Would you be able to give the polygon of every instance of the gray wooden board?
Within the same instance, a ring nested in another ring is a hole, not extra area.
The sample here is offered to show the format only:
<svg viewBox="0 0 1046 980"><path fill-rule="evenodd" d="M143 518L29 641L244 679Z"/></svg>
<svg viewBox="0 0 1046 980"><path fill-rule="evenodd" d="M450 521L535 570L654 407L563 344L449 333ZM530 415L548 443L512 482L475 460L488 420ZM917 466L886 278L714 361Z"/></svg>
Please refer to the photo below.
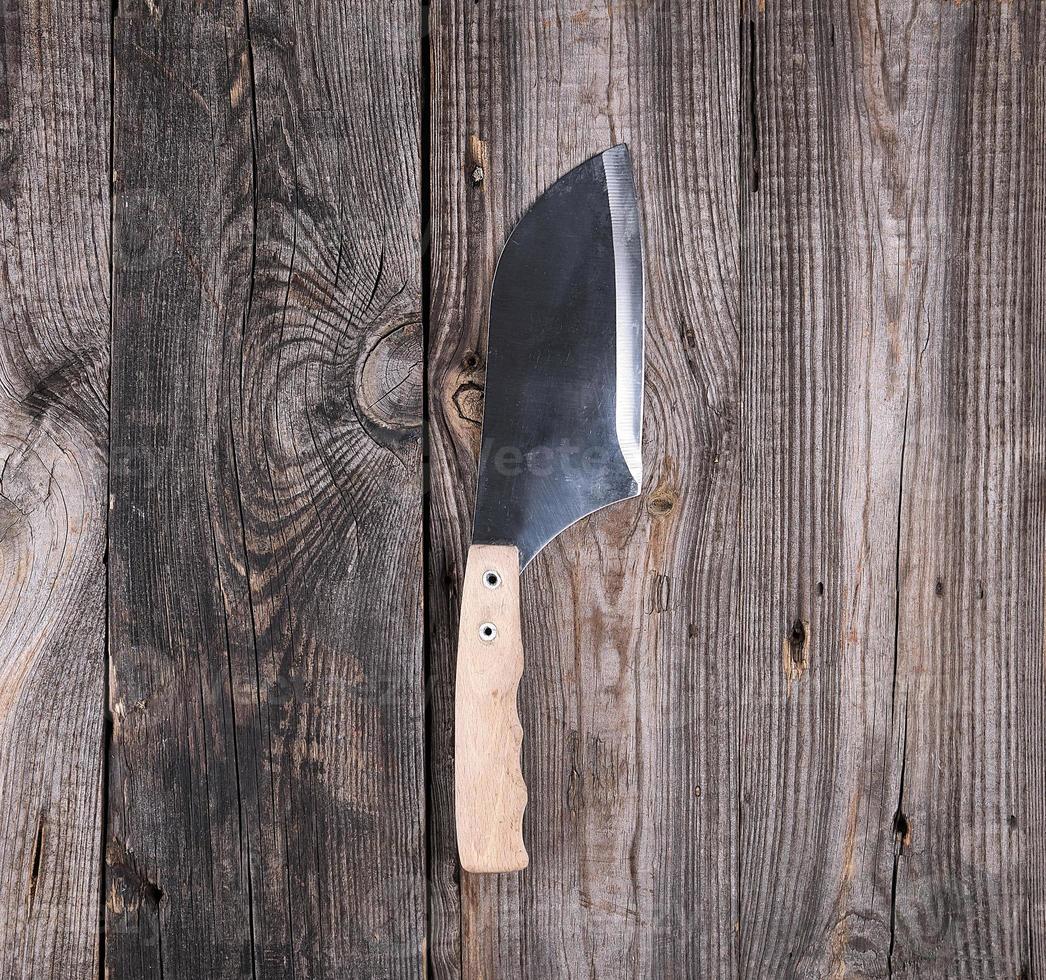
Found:
<svg viewBox="0 0 1046 980"><path fill-rule="evenodd" d="M433 934L439 969L468 975L1033 976L1041 946L1042 762L1041 286L1043 41L1040 14L1030 5L756 3L741 16L681 4L440 5L434 37L434 294L430 368L435 516L431 574L434 685L448 705L455 595L465 541L482 393L481 319L491 264L510 224L555 175L618 138L634 145L651 267L646 520L624 507L568 534L533 570L526 609L530 671L522 692L530 802L526 834L535 865L519 880L455 882L450 814L435 815ZM448 799L449 729L438 711L433 743L438 799ZM626 594L647 618L630 623ZM667 525L673 549L658 552Z"/></svg>
<svg viewBox="0 0 1046 980"><path fill-rule="evenodd" d="M1037 15L1016 5L809 2L751 8L744 22L746 184L743 200L741 664L740 936L742 972L759 976L1030 977L1044 922L1026 874L1042 859L1042 771L1026 746L1042 716L1041 390L1043 379L1041 287L1032 270L1041 263L1042 185L1042 34Z"/></svg>
<svg viewBox="0 0 1046 980"><path fill-rule="evenodd" d="M109 18L107 9L73 1L51 6L13 0L0 8L0 546L0 976L67 977L95 975L100 937L101 801L104 720L105 580L109 313L108 76Z"/></svg>
<svg viewBox="0 0 1046 980"><path fill-rule="evenodd" d="M437 4L432 10L432 305L429 355L431 458L430 627L433 877L430 933L436 974L479 976L718 976L736 968L735 910L737 633L736 598L738 509L739 121L740 80L736 9L726 4L571 3ZM520 695L529 801L525 826L532 865L525 874L495 879L457 875L452 822L452 683L458 595L468 537L482 401L485 303L498 250L515 219L561 172L621 140L633 148L647 246L648 318L645 436L646 493L570 528L541 554L522 576L526 669Z"/></svg>
<svg viewBox="0 0 1046 980"><path fill-rule="evenodd" d="M154 4L124 2L115 21L115 291L111 438L129 462L112 480L110 624L113 732L108 799L106 965L111 976L416 976L422 966L425 921L422 634L420 233L416 19L412 5L350 3Z"/></svg>
<svg viewBox="0 0 1046 980"><path fill-rule="evenodd" d="M551 976L1023 978L1046 970L1046 679L1044 675L1046 112L1046 18L1034 2L716 2L551 0L374 5L307 0L33 5L13 0L0 10L0 222L4 244L0 362L0 635L3 837L0 853L0 974L40 977ZM569 529L524 574L526 675L521 690L530 870L496 879L459 874L453 832L453 674L457 608L470 522L484 383L484 314L497 251L525 207L565 170L620 140L633 150L649 265L644 495Z"/></svg>

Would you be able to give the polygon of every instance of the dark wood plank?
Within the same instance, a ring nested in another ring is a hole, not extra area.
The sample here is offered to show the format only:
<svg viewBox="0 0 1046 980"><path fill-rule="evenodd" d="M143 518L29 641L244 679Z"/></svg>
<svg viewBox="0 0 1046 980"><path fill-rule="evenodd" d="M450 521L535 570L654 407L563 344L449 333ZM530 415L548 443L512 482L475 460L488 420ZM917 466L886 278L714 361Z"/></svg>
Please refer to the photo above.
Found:
<svg viewBox="0 0 1046 980"><path fill-rule="evenodd" d="M1041 760L1017 748L1042 715L1042 533L1021 515L1041 513L1041 295L1026 283L1027 269L1041 259L1041 161L1041 113L1029 88L1042 85L1041 27L1010 6L856 2L846 6L751 3L745 30L746 102L744 218L742 600L740 931L742 976L989 977L1031 976L1031 934L1041 933L1041 909L1030 904L1035 877L1022 875L1018 859L1025 839L1041 862L1041 832L1021 826L1041 810Z"/></svg>
<svg viewBox="0 0 1046 980"><path fill-rule="evenodd" d="M429 357L432 491L430 576L433 846L432 954L437 976L715 976L733 973L736 942L733 887L736 771L734 586L738 496L737 397L739 68L736 7L624 2L601 6L573 0L532 4L448 2L432 9L432 325ZM521 690L525 773L531 796L524 829L532 864L522 876L457 879L452 812L452 686L457 610L472 505L484 376L483 315L495 258L511 225L540 192L574 164L618 141L630 142L636 161L649 262L645 493L582 523L551 544L523 576L525 675Z"/></svg>
<svg viewBox="0 0 1046 980"><path fill-rule="evenodd" d="M113 734L107 855L107 970L114 976L417 976L423 955L425 894L421 610L421 342L416 8L409 4L274 2L195 4L124 0L116 24L116 250L112 436L126 463L113 477L111 634Z"/></svg>
<svg viewBox="0 0 1046 980"><path fill-rule="evenodd" d="M3 243L0 301L0 694L0 976L76 977L96 974L99 942L105 621L105 556L109 313L109 188L108 165L109 11L104 5L67 2L44 5L16 0L0 7L0 237Z"/></svg>

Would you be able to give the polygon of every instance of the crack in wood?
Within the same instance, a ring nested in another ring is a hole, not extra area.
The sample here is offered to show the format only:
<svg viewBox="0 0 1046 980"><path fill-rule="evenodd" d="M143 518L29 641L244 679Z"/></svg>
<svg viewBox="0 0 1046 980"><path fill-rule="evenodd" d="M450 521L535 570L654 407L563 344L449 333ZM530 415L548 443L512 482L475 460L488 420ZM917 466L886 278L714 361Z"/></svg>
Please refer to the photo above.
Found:
<svg viewBox="0 0 1046 980"><path fill-rule="evenodd" d="M30 867L30 875L28 893L28 907L31 914L40 875L44 838L45 819L42 813L38 819L37 830L32 849Z"/></svg>
<svg viewBox="0 0 1046 980"><path fill-rule="evenodd" d="M901 764L897 804L891 823L895 840L891 885L889 915L889 943L887 951L887 974L891 979L893 975L896 938L898 892L898 884L900 868L900 860L911 839L911 829L908 819L903 811L907 758L908 720L908 706L906 698L904 713L903 731L901 751Z"/></svg>

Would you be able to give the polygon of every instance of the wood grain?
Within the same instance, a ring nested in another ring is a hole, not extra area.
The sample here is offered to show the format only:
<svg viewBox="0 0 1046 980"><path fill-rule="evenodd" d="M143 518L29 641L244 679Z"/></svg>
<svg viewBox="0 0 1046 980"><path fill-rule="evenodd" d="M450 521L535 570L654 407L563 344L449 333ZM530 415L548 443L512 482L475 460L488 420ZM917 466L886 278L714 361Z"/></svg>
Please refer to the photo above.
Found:
<svg viewBox="0 0 1046 980"><path fill-rule="evenodd" d="M921 373L914 379L909 433L912 467L905 456L901 633L895 697L909 705L901 753L895 837L902 837L898 850L890 964L894 976L919 976L929 968L957 978L1041 974L1046 909L1032 902L1044 843L1042 765L1020 748L1027 738L1041 738L1025 719L1041 713L1046 693L1043 683L1044 588L1042 520L1025 526L1022 515L1042 508L1043 421L1038 400L1046 378L1042 355L1046 334L1041 278L1031 271L1042 266L1044 107L1041 100L1046 48L1041 16L1032 9L998 7L966 12L939 29L955 71L956 119L940 195L949 197L940 288L943 317L931 319Z"/></svg>
<svg viewBox="0 0 1046 980"><path fill-rule="evenodd" d="M901 0L722 2L540 0L422 5L302 0L122 0L117 6L9 1L0 11L0 574L0 803L0 977L853 977L1030 980L1046 971L1046 285L1046 17L1040 4ZM460 872L454 835L454 663L484 398L484 315L496 257L515 220L564 171L618 141L633 151L646 245L648 332L644 493L569 529L522 576L527 872L495 877Z"/></svg>
<svg viewBox="0 0 1046 980"><path fill-rule="evenodd" d="M113 731L109 794L106 967L112 977L417 976L423 958L425 901L421 593L421 344L416 10L409 4L278 2L195 4L124 1L115 24L116 267L113 354L113 442L127 462L113 478L110 617Z"/></svg>
<svg viewBox="0 0 1046 980"><path fill-rule="evenodd" d="M1018 516L1042 508L1035 475L1039 469L1042 310L1025 271L1041 246L1029 224L1043 184L1028 162L1041 146L1041 111L1025 93L1042 75L1042 37L1037 18L1007 6L855 2L840 8L798 3L750 6L743 33L746 94L743 305L742 656L739 918L741 973L750 976L1001 977L1034 975L1032 935L1041 934L1041 909L1031 905L1019 864L1024 839L1041 856L1041 833L1021 827L1027 800L1041 800L1042 777L1020 763L1021 717L1042 717L1042 537Z"/></svg>
<svg viewBox="0 0 1046 980"><path fill-rule="evenodd" d="M94 976L99 948L104 678L108 343L109 339L108 9L69 1L54 7L15 0L0 8L0 292L0 812L0 975L7 977Z"/></svg>
<svg viewBox="0 0 1046 980"><path fill-rule="evenodd" d="M438 976L718 976L732 971L735 954L733 866L735 760L733 590L737 530L738 62L736 7L622 2L601 6L575 3L440 4L432 9L432 308L429 365L432 500L429 590L432 703L432 962ZM518 878L456 877L450 798L453 654L457 606L472 503L483 384L483 316L495 258L512 224L542 191L571 166L621 140L634 151L649 263L645 494L579 524L552 543L521 577L528 669L520 689L529 803L525 834L532 865Z"/></svg>
<svg viewBox="0 0 1046 980"><path fill-rule="evenodd" d="M460 865L469 872L502 873L526 869L529 860L523 843L522 828L527 794L521 771L521 748L523 733L518 716L517 693L525 662L520 628L519 551L513 546L472 544L469 549L463 582L456 661L455 710L455 832Z"/></svg>

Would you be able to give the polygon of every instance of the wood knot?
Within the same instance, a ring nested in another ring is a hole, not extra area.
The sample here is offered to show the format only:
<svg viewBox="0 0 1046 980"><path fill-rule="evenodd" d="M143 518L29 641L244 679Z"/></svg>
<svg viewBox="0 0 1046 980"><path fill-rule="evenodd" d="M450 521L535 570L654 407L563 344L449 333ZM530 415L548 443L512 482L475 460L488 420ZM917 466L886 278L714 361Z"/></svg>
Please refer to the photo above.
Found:
<svg viewBox="0 0 1046 980"><path fill-rule="evenodd" d="M677 498L673 492L664 489L658 488L649 498L647 506L648 512L655 517L662 517L670 513L674 508Z"/></svg>
<svg viewBox="0 0 1046 980"><path fill-rule="evenodd" d="M482 423L484 396L484 387L472 381L467 381L460 384L453 394L452 399L454 413L459 420L469 425L479 427Z"/></svg>
<svg viewBox="0 0 1046 980"><path fill-rule="evenodd" d="M783 667L787 680L798 680L808 667L809 627L809 623L802 619L796 619L792 625L785 638L783 646Z"/></svg>
<svg viewBox="0 0 1046 980"><path fill-rule="evenodd" d="M92 431L105 431L107 425L106 392L108 372L108 349L92 346L52 364L48 370L40 372L23 398L23 404L30 417L35 420L64 411L89 426Z"/></svg>
<svg viewBox="0 0 1046 980"><path fill-rule="evenodd" d="M895 813L893 819L893 831L895 838L902 848L910 846L912 833L910 821L900 808Z"/></svg>
<svg viewBox="0 0 1046 980"><path fill-rule="evenodd" d="M13 541L26 533L32 535L34 525L57 504L59 517L64 527L65 517L62 510L61 465L65 458L52 450L45 459L37 450L46 451L47 445L41 440L34 445L28 441L13 445L0 442L0 542ZM13 584L21 585L20 577L16 576Z"/></svg>
<svg viewBox="0 0 1046 980"><path fill-rule="evenodd" d="M671 513L679 499L677 475L677 468L674 460L670 457L665 457L662 474L657 484L650 493L647 502L647 510L650 515L656 518L663 517Z"/></svg>
<svg viewBox="0 0 1046 980"><path fill-rule="evenodd" d="M488 145L486 141L471 133L467 139L464 166L464 171L471 187L478 188L484 184L488 160Z"/></svg>
<svg viewBox="0 0 1046 980"><path fill-rule="evenodd" d="M378 444L387 445L416 438L421 429L423 387L422 334L421 324L415 319L409 319L385 330L369 348L361 359L357 371L355 405L361 421Z"/></svg>
<svg viewBox="0 0 1046 980"><path fill-rule="evenodd" d="M132 852L119 841L114 839L109 843L106 856L109 875L109 888L107 898L107 906L110 912L120 915L138 911L145 903L157 908L164 897L164 890L142 870Z"/></svg>

